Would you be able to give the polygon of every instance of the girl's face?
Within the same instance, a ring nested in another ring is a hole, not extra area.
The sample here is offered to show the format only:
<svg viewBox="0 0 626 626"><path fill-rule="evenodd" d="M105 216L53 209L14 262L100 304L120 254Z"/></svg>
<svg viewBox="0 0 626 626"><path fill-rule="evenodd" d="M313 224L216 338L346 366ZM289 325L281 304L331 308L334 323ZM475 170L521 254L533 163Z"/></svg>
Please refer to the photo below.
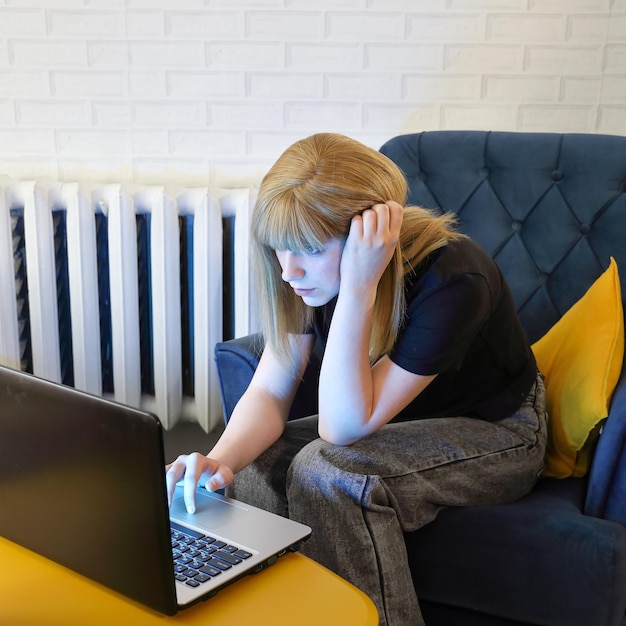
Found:
<svg viewBox="0 0 626 626"><path fill-rule="evenodd" d="M340 277L340 265L345 239L333 238L328 241L321 251L304 251L276 250L275 252L282 269L282 279L289 284L308 306L315 307L322 306L327 303L339 293Z"/></svg>

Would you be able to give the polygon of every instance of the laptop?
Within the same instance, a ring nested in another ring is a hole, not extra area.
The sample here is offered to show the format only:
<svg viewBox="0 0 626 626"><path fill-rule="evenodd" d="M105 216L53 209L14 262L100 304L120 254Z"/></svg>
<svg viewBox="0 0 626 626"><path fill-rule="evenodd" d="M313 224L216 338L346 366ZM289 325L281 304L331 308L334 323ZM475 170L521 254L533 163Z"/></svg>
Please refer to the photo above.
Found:
<svg viewBox="0 0 626 626"><path fill-rule="evenodd" d="M152 414L5 367L0 367L0 535L168 616L215 594L218 590L248 574L257 573L289 551L296 551L312 530L306 526L199 487L196 514L188 515L183 503L182 487L178 486L172 506L168 511L164 467L163 430L158 418Z"/></svg>

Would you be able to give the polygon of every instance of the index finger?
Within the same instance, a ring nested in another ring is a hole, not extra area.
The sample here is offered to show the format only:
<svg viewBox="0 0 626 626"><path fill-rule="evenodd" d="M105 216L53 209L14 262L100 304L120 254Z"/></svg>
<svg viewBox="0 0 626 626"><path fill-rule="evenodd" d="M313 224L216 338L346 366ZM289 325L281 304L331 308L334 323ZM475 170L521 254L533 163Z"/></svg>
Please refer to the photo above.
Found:
<svg viewBox="0 0 626 626"><path fill-rule="evenodd" d="M198 453L193 453L187 457L186 469L184 477L183 490L184 503L189 514L194 514L196 509L196 490L203 475L207 481L215 471L217 464L205 456Z"/></svg>
<svg viewBox="0 0 626 626"><path fill-rule="evenodd" d="M194 453L189 455L181 455L172 463L166 466L166 481L169 505L171 505L177 483L183 478L183 499L188 512L191 514L195 513L195 493L199 482L203 475L210 477L212 473L211 469L214 464L210 459L198 453Z"/></svg>

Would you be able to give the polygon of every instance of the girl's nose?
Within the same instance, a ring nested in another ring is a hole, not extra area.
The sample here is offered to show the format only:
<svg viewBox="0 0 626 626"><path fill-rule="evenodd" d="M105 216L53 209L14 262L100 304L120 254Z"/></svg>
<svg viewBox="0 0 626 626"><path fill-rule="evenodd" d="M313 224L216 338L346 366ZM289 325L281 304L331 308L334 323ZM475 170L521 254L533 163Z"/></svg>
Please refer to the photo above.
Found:
<svg viewBox="0 0 626 626"><path fill-rule="evenodd" d="M306 272L299 260L299 255L290 251L284 251L278 256L282 267L282 279L286 282L288 282L302 278Z"/></svg>

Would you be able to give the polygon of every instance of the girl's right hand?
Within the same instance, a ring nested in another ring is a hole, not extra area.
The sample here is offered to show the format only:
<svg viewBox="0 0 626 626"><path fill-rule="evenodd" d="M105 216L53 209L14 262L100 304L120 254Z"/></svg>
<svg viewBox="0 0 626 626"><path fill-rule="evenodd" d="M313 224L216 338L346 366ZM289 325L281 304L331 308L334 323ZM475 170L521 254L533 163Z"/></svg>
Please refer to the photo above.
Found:
<svg viewBox="0 0 626 626"><path fill-rule="evenodd" d="M233 471L226 465L199 453L195 452L188 455L181 455L172 463L166 465L166 482L169 507L171 505L177 483L183 478L183 487L184 501L188 513L193 514L196 508L195 495L198 484L203 482L206 489L210 491L215 491L233 482Z"/></svg>
<svg viewBox="0 0 626 626"><path fill-rule="evenodd" d="M385 269L391 260L398 241L402 223L403 213L403 207L396 202L390 200L385 203L372 206L353 218L343 252L341 263L341 286L345 288L349 285L353 288L363 287L375 289Z"/></svg>

